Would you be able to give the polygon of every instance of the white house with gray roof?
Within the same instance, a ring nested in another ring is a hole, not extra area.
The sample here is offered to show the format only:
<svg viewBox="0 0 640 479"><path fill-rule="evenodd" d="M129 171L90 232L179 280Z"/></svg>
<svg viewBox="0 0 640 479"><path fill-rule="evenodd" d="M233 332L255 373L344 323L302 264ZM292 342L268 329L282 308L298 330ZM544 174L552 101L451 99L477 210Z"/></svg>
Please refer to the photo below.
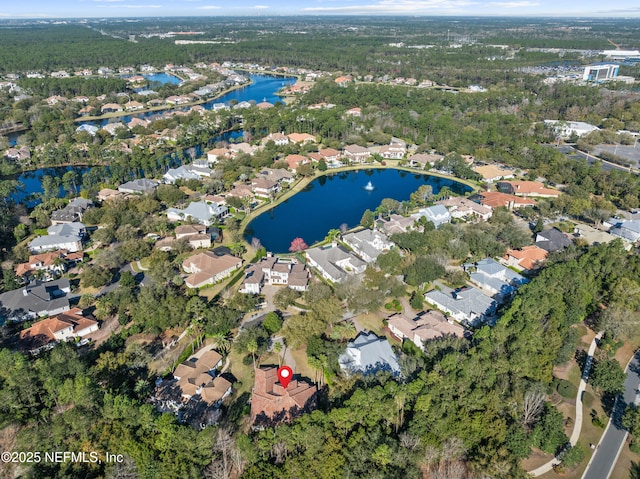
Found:
<svg viewBox="0 0 640 479"><path fill-rule="evenodd" d="M438 204L433 206L420 209L416 215L411 215L417 218L421 217L425 217L427 220L432 222L436 228L439 228L442 224L449 223L451 219L451 216L447 208L444 205Z"/></svg>
<svg viewBox="0 0 640 479"><path fill-rule="evenodd" d="M380 338L373 333L361 332L355 339L349 342L345 351L338 359L341 369L348 374L361 373L365 375L370 374L374 374L380 371L386 371L390 372L395 376L400 375L400 367L396 356L386 338Z"/></svg>
<svg viewBox="0 0 640 479"><path fill-rule="evenodd" d="M617 236L631 242L637 242L640 238L640 220L629 220L623 219L619 220L611 219L607 222L614 225L609 231L610 234Z"/></svg>
<svg viewBox="0 0 640 479"><path fill-rule="evenodd" d="M387 237L384 233L376 230L364 229L364 230L348 234L343 236L342 241L351 248L361 258L368 263L375 261L380 253L390 249L395 245Z"/></svg>
<svg viewBox="0 0 640 479"><path fill-rule="evenodd" d="M469 324L475 326L481 324L490 316L494 313L497 305L496 301L482 293L479 289L468 286L455 291L442 285L440 290L436 289L432 290L425 294L425 300L463 324Z"/></svg>
<svg viewBox="0 0 640 479"><path fill-rule="evenodd" d="M167 218L171 221L180 221L192 219L202 225L209 226L214 223L216 219L220 219L228 213L228 208L224 205L219 205L215 203L208 203L204 201L190 203L185 209L169 208L167 211Z"/></svg>
<svg viewBox="0 0 640 479"><path fill-rule="evenodd" d="M355 255L334 244L329 246L317 247L306 250L306 257L309 265L317 269L324 278L335 283L343 281L348 275L362 273L366 268L367 264Z"/></svg>
<svg viewBox="0 0 640 479"><path fill-rule="evenodd" d="M33 253L39 253L56 250L66 250L69 252L77 252L82 250L82 242L86 233L85 225L79 222L61 224L54 224L47 229L48 235L44 236L40 236L32 240L28 246L29 250Z"/></svg>
<svg viewBox="0 0 640 479"><path fill-rule="evenodd" d="M521 285L530 281L528 279L506 267L492 258L486 258L475 263L468 263L463 265L463 269L469 273L471 282L491 293L500 296L505 296L515 291Z"/></svg>
<svg viewBox="0 0 640 479"><path fill-rule="evenodd" d="M179 180L191 180L189 179L201 180L200 176L194 172L191 171L188 167L184 166L179 166L181 167L169 169L163 176L163 182L168 184L172 184Z"/></svg>
<svg viewBox="0 0 640 479"><path fill-rule="evenodd" d="M155 190L158 185L157 181L144 178L130 181L123 184L118 187L118 191L125 193L138 194L142 194L150 192Z"/></svg>

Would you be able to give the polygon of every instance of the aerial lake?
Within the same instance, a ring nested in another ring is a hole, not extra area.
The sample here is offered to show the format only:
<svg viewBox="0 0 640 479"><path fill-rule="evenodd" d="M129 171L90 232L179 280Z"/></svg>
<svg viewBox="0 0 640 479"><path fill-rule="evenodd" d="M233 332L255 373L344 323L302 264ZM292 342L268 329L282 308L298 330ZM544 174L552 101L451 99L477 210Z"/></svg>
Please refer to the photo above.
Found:
<svg viewBox="0 0 640 479"><path fill-rule="evenodd" d="M460 195L470 190L469 187L449 179L393 169L369 169L330 174L317 178L299 193L251 221L245 232L245 239L250 242L253 237L258 238L267 251L275 253L287 253L292 240L297 237L303 238L308 245L324 239L329 230L339 228L341 224L346 223L350 229L358 225L366 209L375 210L384 198L392 198L399 201L409 200L411 193L415 191L422 185L431 185L436 195L444 185ZM370 181L373 187L372 191L365 188Z"/></svg>

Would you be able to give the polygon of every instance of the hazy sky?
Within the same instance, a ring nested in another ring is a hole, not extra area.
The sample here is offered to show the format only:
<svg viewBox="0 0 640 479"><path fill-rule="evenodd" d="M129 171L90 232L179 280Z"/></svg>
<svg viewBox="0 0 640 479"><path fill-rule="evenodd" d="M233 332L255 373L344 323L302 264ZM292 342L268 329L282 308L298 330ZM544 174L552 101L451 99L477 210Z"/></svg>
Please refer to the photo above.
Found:
<svg viewBox="0 0 640 479"><path fill-rule="evenodd" d="M232 2L220 0L27 0L19 1L1 0L0 5L0 18L75 17L187 16L256 15L325 15L329 14L348 15L364 14L387 15L453 15L516 16L563 16L640 17L640 8L638 0L617 0L610 2L599 0L309 0L305 1L287 0L236 0Z"/></svg>

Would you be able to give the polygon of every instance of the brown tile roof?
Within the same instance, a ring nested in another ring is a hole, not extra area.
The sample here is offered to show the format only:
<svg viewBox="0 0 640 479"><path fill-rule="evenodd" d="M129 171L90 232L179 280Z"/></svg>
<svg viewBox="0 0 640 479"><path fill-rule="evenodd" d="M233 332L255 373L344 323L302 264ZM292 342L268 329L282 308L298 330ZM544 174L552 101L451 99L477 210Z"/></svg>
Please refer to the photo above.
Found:
<svg viewBox="0 0 640 479"><path fill-rule="evenodd" d="M507 250L505 256L506 260L510 257L515 258L521 267L528 270L533 269L540 265L540 263L546 259L549 253L545 250L537 246L533 245L534 246L526 246L518 250Z"/></svg>
<svg viewBox="0 0 640 479"><path fill-rule="evenodd" d="M206 232L206 227L201 225L184 225L176 227L175 231L176 237L181 236L189 236L201 234Z"/></svg>
<svg viewBox="0 0 640 479"><path fill-rule="evenodd" d="M54 334L67 328L72 327L75 334L98 323L95 320L82 316L82 310L76 307L72 310L37 322L30 327L21 331L19 336L22 344L26 349L31 350L36 349L52 342L57 341Z"/></svg>
<svg viewBox="0 0 640 479"><path fill-rule="evenodd" d="M204 386L201 392L201 398L205 401L210 404L214 403L220 400L232 385L232 383L222 377L218 376Z"/></svg>
<svg viewBox="0 0 640 479"><path fill-rule="evenodd" d="M316 386L296 379L292 380L286 389L278 382L277 367L259 368L255 373L255 380L251 403L251 418L254 425L266 424L274 420L278 422L290 420L304 411L314 408L317 390Z"/></svg>
<svg viewBox="0 0 640 479"><path fill-rule="evenodd" d="M503 207L511 208L515 207L528 206L536 204L534 200L498 192L489 191L480 193L483 199L482 198L481 204L492 207L492 208Z"/></svg>

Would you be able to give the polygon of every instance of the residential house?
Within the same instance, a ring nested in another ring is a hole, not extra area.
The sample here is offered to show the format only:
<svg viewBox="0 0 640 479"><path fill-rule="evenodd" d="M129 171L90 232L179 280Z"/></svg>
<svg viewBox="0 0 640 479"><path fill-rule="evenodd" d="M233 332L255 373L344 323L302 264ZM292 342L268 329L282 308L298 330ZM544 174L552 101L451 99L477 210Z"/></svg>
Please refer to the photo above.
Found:
<svg viewBox="0 0 640 479"><path fill-rule="evenodd" d="M371 156L371 152L366 148L358 145L355 144L344 147L343 156L347 159L352 163L365 163L369 161Z"/></svg>
<svg viewBox="0 0 640 479"><path fill-rule="evenodd" d="M95 136L99 129L97 126L90 124L84 124L75 129L77 133L84 132L86 132L92 136Z"/></svg>
<svg viewBox="0 0 640 479"><path fill-rule="evenodd" d="M212 244L211 235L207 233L207 228L203 225L184 225L176 227L175 231L176 239L186 239L191 247L194 249L203 248L210 248Z"/></svg>
<svg viewBox="0 0 640 479"><path fill-rule="evenodd" d="M55 346L58 342L64 341L68 341L84 337L98 330L99 326L98 322L90 317L84 315L82 309L78 308L74 309L36 322L30 327L21 331L19 336L20 340L20 348L34 354L36 354L43 350L50 349Z"/></svg>
<svg viewBox="0 0 640 479"><path fill-rule="evenodd" d="M264 147L269 141L273 141L276 146L286 146L289 142L289 138L282 133L271 133L262 139L261 143Z"/></svg>
<svg viewBox="0 0 640 479"><path fill-rule="evenodd" d="M186 166L180 166L177 168L172 168L167 171L163 176L163 182L168 184L172 184L179 180L188 180L192 179L200 181L201 177Z"/></svg>
<svg viewBox="0 0 640 479"><path fill-rule="evenodd" d="M297 169L301 165L310 163L310 159L305 156L297 154L289 154L284 160L287 164L290 170L295 173Z"/></svg>
<svg viewBox="0 0 640 479"><path fill-rule="evenodd" d="M385 159L396 159L398 160L404 158L406 151L406 143L402 140L393 137L390 143L391 144L382 146L379 150L379 154Z"/></svg>
<svg viewBox="0 0 640 479"><path fill-rule="evenodd" d="M572 240L566 235L556 228L550 228L552 229L543 230L536 234L535 245L543 249L548 252L554 252L566 248L572 244Z"/></svg>
<svg viewBox="0 0 640 479"><path fill-rule="evenodd" d="M380 253L390 250L394 245L387 237L385 233L375 230L365 229L357 232L347 234L342 237L342 241L348 246L361 258L367 263L371 263L376 260Z"/></svg>
<svg viewBox="0 0 640 479"><path fill-rule="evenodd" d="M288 170L280 168L279 169L265 168L260 171L259 177L267 180L274 181L280 183L292 183L294 180L294 174Z"/></svg>
<svg viewBox="0 0 640 479"><path fill-rule="evenodd" d="M253 146L246 142L240 142L242 143L237 143L229 145L229 149L233 154L234 156L239 153L244 153L248 155L252 155L258 148L255 146Z"/></svg>
<svg viewBox="0 0 640 479"><path fill-rule="evenodd" d="M287 286L292 289L298 291L306 291L308 286L309 277L309 273L304 264L299 264L296 260L286 261L273 257L268 257L247 269L245 275L242 285L239 291L248 294L260 294L261 290L264 285L278 285Z"/></svg>
<svg viewBox="0 0 640 479"><path fill-rule="evenodd" d="M118 130L122 129L126 130L128 129L126 125L122 122L114 122L103 126L102 129L108 132L111 136L115 136L118 132Z"/></svg>
<svg viewBox="0 0 640 479"><path fill-rule="evenodd" d="M254 428L262 428L289 422L303 414L314 410L317 406L317 387L313 384L303 380L295 374L286 388L278 381L277 367L262 367L255 370L255 379L251 397L251 423Z"/></svg>
<svg viewBox="0 0 640 479"><path fill-rule="evenodd" d="M415 229L415 217L406 217L399 215L395 214L391 214L388 219L380 218L376 221L380 224L380 228L389 236L393 234L400 233L404 233L411 230Z"/></svg>
<svg viewBox="0 0 640 479"><path fill-rule="evenodd" d="M121 192L117 190L115 190L108 188L104 188L99 191L97 195L97 199L100 201L105 201L124 196L124 193Z"/></svg>
<svg viewBox="0 0 640 479"><path fill-rule="evenodd" d="M52 252L48 252L36 255L30 255L29 260L25 263L18 264L16 268L16 276L23 278L30 278L28 277L43 275L45 280L52 280L63 274L66 270L69 264L74 264L82 259L84 255L80 252L76 253L70 253L64 249Z"/></svg>
<svg viewBox="0 0 640 479"><path fill-rule="evenodd" d="M54 211L51 216L51 221L53 225L70 223L82 221L83 213L89 208L93 206L92 201L81 198L75 198L68 203L63 209Z"/></svg>
<svg viewBox="0 0 640 479"><path fill-rule="evenodd" d="M190 273L185 279L185 284L190 288L199 288L208 285L214 284L230 276L236 270L242 266L242 259L227 254L219 255L211 251L205 251L194 255L183 261L182 266L185 272Z"/></svg>
<svg viewBox="0 0 640 479"><path fill-rule="evenodd" d="M59 95L54 95L45 99L45 101L49 106L53 106L58 104L59 103L66 103L67 101L68 100L64 97Z"/></svg>
<svg viewBox="0 0 640 479"><path fill-rule="evenodd" d="M620 220L610 219L608 223L614 223L614 225L609 231L610 234L624 239L625 240L635 243L640 239L640 220L628 220L624 219Z"/></svg>
<svg viewBox="0 0 640 479"><path fill-rule="evenodd" d="M544 187L542 183L535 181L497 181L497 187L501 192L512 195L523 197L532 197L553 198L557 197L562 193L559 191Z"/></svg>
<svg viewBox="0 0 640 479"><path fill-rule="evenodd" d="M374 374L381 371L387 371L397 377L400 373L400 367L396 356L386 338L380 338L372 332L361 332L355 339L349 342L344 353L339 356L338 361L341 368L346 374L362 373L363 375Z"/></svg>
<svg viewBox="0 0 640 479"><path fill-rule="evenodd" d="M486 191L479 194L480 198L480 204L490 207L494 209L500 207L505 207L510 210L515 208L526 207L531 207L536 204L535 200L528 198L492 191Z"/></svg>
<svg viewBox="0 0 640 479"><path fill-rule="evenodd" d="M86 234L86 230L85 225L79 222L52 225L47 229L48 235L44 236L38 236L29 243L28 248L33 253L40 253L55 250L66 250L73 253L82 250L82 242Z"/></svg>
<svg viewBox="0 0 640 479"><path fill-rule="evenodd" d="M413 155L408 158L409 164L412 167L423 169L428 165L433 165L442 159L444 155L422 153L418 153Z"/></svg>
<svg viewBox="0 0 640 479"><path fill-rule="evenodd" d="M464 264L463 269L469 274L471 282L491 293L500 297L504 297L514 292L519 286L530 281L517 273L513 271L491 258L486 258L477 262Z"/></svg>
<svg viewBox="0 0 640 479"><path fill-rule="evenodd" d="M107 103L101 107L101 113L103 114L123 111L122 107L119 104L115 103Z"/></svg>
<svg viewBox="0 0 640 479"><path fill-rule="evenodd" d="M417 214L412 216L417 219L420 217L425 217L427 220L432 222L437 229L443 224L449 223L451 219L451 216L447 208L444 205L438 204L436 205L420 209Z"/></svg>
<svg viewBox="0 0 640 479"><path fill-rule="evenodd" d="M230 158L232 155L232 151L227 148L215 148L207 151L207 159L210 164L216 163L220 160Z"/></svg>
<svg viewBox="0 0 640 479"><path fill-rule="evenodd" d="M230 382L221 376L216 376L216 369L222 365L222 356L214 350L201 350L179 365L175 370L173 375L176 380L176 385L180 389L182 397L186 399L200 400L211 406L217 407L232 392L232 386Z"/></svg>
<svg viewBox="0 0 640 479"><path fill-rule="evenodd" d="M537 268L545 261L549 253L545 250L537 246L534 245L530 246L526 246L520 249L509 249L506 253L504 259L507 264L516 268L530 270Z"/></svg>
<svg viewBox="0 0 640 479"><path fill-rule="evenodd" d="M416 318L411 318L402 313L395 313L387 318L388 329L398 338L402 340L409 340L422 350L426 349L424 342L445 336L451 336L462 338L466 336L466 329L459 324L447 319L442 313L436 310L431 310L420 313Z"/></svg>
<svg viewBox="0 0 640 479"><path fill-rule="evenodd" d="M468 286L454 290L442 285L440 290L434 289L425 294L425 299L428 303L433 305L463 324L467 324L475 326L483 323L495 312L497 304L495 300L487 296L478 289Z"/></svg>
<svg viewBox="0 0 640 479"><path fill-rule="evenodd" d="M275 105L274 104L266 101L263 101L258 103L257 102L256 107L259 109L266 109L271 108Z"/></svg>
<svg viewBox="0 0 640 479"><path fill-rule="evenodd" d="M335 83L342 87L344 87L348 86L348 84L352 82L352 77L348 75L346 76L340 76L335 79Z"/></svg>
<svg viewBox="0 0 640 479"><path fill-rule="evenodd" d="M128 111L135 111L144 109L144 105L141 103L137 101L130 101L125 104L125 110Z"/></svg>
<svg viewBox="0 0 640 479"><path fill-rule="evenodd" d="M4 157L8 160L19 162L28 162L31 158L31 153L29 147L25 146L17 148L8 148L4 153Z"/></svg>
<svg viewBox="0 0 640 479"><path fill-rule="evenodd" d="M171 208L167 209L167 218L171 221L182 221L190 219L197 221L200 225L210 226L216 221L221 219L228 214L228 208L224 205L220 205L213 203L209 203L205 201L200 201L198 202L192 202L184 209Z"/></svg>
<svg viewBox="0 0 640 479"><path fill-rule="evenodd" d="M291 143L298 144L303 144L301 145L312 143L316 143L316 137L312 135L305 133L292 133L286 136Z"/></svg>
<svg viewBox="0 0 640 479"><path fill-rule="evenodd" d="M506 168L500 165L494 165L493 164L489 165L477 166L471 169L477 173L480 174L484 181L488 183L492 183L496 181L501 180L509 179L514 177L513 171Z"/></svg>
<svg viewBox="0 0 640 479"><path fill-rule="evenodd" d="M118 191L123 193L140 194L148 193L154 191L158 185L157 181L144 178L140 179L136 179L123 184L118 187Z"/></svg>
<svg viewBox="0 0 640 479"><path fill-rule="evenodd" d="M367 263L363 261L353 254L334 244L328 246L318 247L307 249L305 253L309 265L317 269L324 278L333 282L338 283L342 281L350 274L357 274L365 271Z"/></svg>
<svg viewBox="0 0 640 479"><path fill-rule="evenodd" d="M280 190L280 184L276 181L260 178L254 178L251 183L252 187L252 192L256 197L267 198L271 198L277 194Z"/></svg>
<svg viewBox="0 0 640 479"><path fill-rule="evenodd" d="M493 210L491 207L482 205L465 198L455 196L444 200L439 201L436 203L447 207L452 218L461 219L467 221L478 220L487 221L492 215Z"/></svg>
<svg viewBox="0 0 640 479"><path fill-rule="evenodd" d="M7 320L16 321L23 321L37 318L43 316L49 316L69 311L70 307L67 295L71 292L70 284L68 279L63 278L58 280L46 283L42 283L38 281L16 290L8 291L0 294L0 324Z"/></svg>
<svg viewBox="0 0 640 479"><path fill-rule="evenodd" d="M362 116L362 112L361 108L357 107L355 107L346 111L346 114L349 116L360 117Z"/></svg>
<svg viewBox="0 0 640 479"><path fill-rule="evenodd" d="M233 188L227 192L226 191L225 197L236 197L241 199L246 198L253 199L255 195L253 191L252 186L241 183L235 183Z"/></svg>

